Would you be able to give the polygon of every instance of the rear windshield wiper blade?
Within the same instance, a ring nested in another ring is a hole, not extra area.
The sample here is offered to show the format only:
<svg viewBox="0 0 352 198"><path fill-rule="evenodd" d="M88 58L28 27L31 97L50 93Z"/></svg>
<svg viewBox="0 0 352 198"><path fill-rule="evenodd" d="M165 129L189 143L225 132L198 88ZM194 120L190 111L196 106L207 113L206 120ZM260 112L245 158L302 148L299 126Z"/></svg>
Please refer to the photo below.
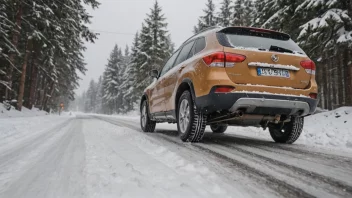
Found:
<svg viewBox="0 0 352 198"><path fill-rule="evenodd" d="M290 53L294 53L294 51L284 48L276 46L271 45L270 49L268 50L270 51L285 52Z"/></svg>

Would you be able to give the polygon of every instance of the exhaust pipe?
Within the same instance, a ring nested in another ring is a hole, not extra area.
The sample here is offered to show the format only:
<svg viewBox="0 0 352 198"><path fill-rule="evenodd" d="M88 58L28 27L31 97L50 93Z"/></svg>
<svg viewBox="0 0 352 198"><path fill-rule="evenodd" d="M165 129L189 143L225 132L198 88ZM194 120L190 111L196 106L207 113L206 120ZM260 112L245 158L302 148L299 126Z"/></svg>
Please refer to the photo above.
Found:
<svg viewBox="0 0 352 198"><path fill-rule="evenodd" d="M241 110L237 110L235 113L235 117L243 118L242 117L244 116L244 112Z"/></svg>

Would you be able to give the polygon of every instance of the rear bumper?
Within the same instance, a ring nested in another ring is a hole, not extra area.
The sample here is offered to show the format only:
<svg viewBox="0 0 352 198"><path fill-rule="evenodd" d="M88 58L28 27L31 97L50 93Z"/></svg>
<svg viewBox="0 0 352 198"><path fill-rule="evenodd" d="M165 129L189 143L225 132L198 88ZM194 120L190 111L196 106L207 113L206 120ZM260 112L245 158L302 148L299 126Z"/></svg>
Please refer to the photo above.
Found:
<svg viewBox="0 0 352 198"><path fill-rule="evenodd" d="M210 114L219 111L226 111L233 112L237 110L243 110L248 114L271 115L281 114L282 115L296 115L305 116L314 113L317 106L318 100L306 97L302 97L282 95L271 94L232 92L234 93L215 93L211 91L208 95L197 97L195 101L197 107L201 109L204 113Z"/></svg>

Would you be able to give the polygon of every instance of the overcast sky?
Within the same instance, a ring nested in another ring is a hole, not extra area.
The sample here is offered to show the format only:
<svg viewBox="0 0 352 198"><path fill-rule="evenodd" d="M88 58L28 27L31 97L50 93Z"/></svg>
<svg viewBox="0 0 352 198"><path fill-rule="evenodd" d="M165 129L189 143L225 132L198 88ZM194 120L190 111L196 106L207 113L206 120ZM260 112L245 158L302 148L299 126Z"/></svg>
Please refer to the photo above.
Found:
<svg viewBox="0 0 352 198"><path fill-rule="evenodd" d="M124 48L128 44L130 47L135 33L140 30L142 22L146 18L146 14L150 12L150 8L154 5L155 0L100 0L101 4L99 8L95 10L88 10L93 17L90 27L91 29L100 33L99 37L95 44L86 44L87 49L84 53L88 71L85 76L81 76L80 87L76 93L80 94L87 89L91 79L97 80L103 72L113 46L116 44ZM173 41L177 47L193 34L193 26L197 24L198 17L203 13L207 0L158 0L159 3L168 22L168 29ZM213 1L218 5L219 0Z"/></svg>

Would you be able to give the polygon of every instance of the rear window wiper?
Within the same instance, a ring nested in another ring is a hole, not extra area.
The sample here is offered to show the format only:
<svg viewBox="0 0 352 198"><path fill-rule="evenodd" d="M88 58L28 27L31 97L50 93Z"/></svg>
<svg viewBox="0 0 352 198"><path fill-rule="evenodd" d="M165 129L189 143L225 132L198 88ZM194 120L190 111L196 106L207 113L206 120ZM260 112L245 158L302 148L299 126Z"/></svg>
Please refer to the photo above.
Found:
<svg viewBox="0 0 352 198"><path fill-rule="evenodd" d="M285 52L290 53L294 53L294 51L284 48L276 46L271 45L269 51Z"/></svg>

